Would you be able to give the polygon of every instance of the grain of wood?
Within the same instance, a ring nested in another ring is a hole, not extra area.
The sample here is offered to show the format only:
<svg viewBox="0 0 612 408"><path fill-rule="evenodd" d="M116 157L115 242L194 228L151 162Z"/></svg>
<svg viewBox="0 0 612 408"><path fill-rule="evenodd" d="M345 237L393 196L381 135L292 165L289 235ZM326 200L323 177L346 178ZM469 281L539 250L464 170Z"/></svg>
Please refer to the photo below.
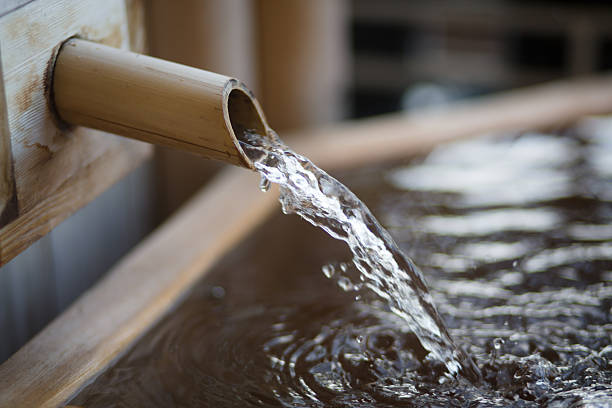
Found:
<svg viewBox="0 0 612 408"><path fill-rule="evenodd" d="M78 172L78 174L68 178L66 183L62 185L47 197L42 198L39 203L0 230L0 265L4 264L49 232L52 228L110 187L150 155L148 150L143 150L140 143L128 140L101 132L83 128L75 131L75 136L82 136L73 141L79 144L79 149L89 160ZM58 160L78 159L73 149L67 148L58 153ZM103 150L98 142L101 137L105 139ZM63 155L69 156L64 159ZM44 166L41 171L45 170Z"/></svg>
<svg viewBox="0 0 612 408"><path fill-rule="evenodd" d="M48 72L59 45L68 38L75 35L118 47L128 48L129 38L143 38L144 27L141 22L128 22L125 0L110 0L102 2L94 0L37 0L28 2L20 2L20 6L0 16L0 39L2 74L5 97L0 99L0 109L5 115L0 132L0 174L1 178L9 181L0 181L0 201L12 200L15 211L0 220L0 267L32 243L135 167L151 154L150 146L132 141L118 139L103 133L81 128L59 129L49 108L47 96ZM133 0L131 4L131 16L139 15L135 10L141 2ZM10 161L13 165L8 171L6 167Z"/></svg>

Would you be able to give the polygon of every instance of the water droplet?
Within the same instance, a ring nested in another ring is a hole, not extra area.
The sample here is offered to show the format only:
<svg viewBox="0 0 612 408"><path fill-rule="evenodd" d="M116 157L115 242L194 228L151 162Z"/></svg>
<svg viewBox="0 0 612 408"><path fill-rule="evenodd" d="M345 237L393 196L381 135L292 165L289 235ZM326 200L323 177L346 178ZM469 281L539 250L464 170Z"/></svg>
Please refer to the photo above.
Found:
<svg viewBox="0 0 612 408"><path fill-rule="evenodd" d="M285 203L281 203L281 210L284 215L288 215L292 213L290 209Z"/></svg>
<svg viewBox="0 0 612 408"><path fill-rule="evenodd" d="M364 341L364 336L362 335L357 335L356 338L356 342L360 344Z"/></svg>
<svg viewBox="0 0 612 408"><path fill-rule="evenodd" d="M265 175L261 174L261 178L260 182L259 187L262 192L268 192L270 188L271 184L269 180L270 179L267 179Z"/></svg>
<svg viewBox="0 0 612 408"><path fill-rule="evenodd" d="M349 291L353 290L353 285L352 283L347 277L341 276L338 280L337 282L340 287L345 291Z"/></svg>
<svg viewBox="0 0 612 408"><path fill-rule="evenodd" d="M346 263L342 262L341 264L340 262L340 268L342 272L346 272L348 269L348 265Z"/></svg>
<svg viewBox="0 0 612 408"><path fill-rule="evenodd" d="M518 266L518 260L514 260L512 264L512 267L516 269Z"/></svg>
<svg viewBox="0 0 612 408"><path fill-rule="evenodd" d="M335 271L335 269L333 265L331 264L327 264L322 267L322 271L324 275L328 278L330 278L334 275Z"/></svg>
<svg viewBox="0 0 612 408"><path fill-rule="evenodd" d="M491 364L494 364L496 359L498 356L502 346L505 342L503 339L498 337L493 340L493 348L491 351Z"/></svg>

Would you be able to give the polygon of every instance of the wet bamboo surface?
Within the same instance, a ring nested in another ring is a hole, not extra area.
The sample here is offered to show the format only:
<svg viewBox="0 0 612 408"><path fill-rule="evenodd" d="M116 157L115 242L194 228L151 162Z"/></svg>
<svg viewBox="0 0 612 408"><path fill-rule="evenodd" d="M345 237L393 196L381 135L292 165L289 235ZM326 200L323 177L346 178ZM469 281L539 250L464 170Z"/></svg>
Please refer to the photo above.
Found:
<svg viewBox="0 0 612 408"><path fill-rule="evenodd" d="M221 160L239 166L251 167L250 163L239 147L233 127L237 125L264 131L265 126L260 107L247 88L235 79L211 72L190 67L80 39L72 39L63 44L57 56L53 77L53 97L56 111L61 119L72 125L84 126L159 145L187 151L211 159Z"/></svg>

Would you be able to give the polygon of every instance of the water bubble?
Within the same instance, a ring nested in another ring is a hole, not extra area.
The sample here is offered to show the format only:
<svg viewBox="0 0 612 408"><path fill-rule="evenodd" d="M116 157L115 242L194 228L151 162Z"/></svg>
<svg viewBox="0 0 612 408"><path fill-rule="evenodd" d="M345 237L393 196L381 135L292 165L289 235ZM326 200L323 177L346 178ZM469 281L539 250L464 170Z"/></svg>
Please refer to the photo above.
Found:
<svg viewBox="0 0 612 408"><path fill-rule="evenodd" d="M226 293L224 288L220 286L213 286L210 291L211 296L216 299L221 299L225 297L225 293Z"/></svg>
<svg viewBox="0 0 612 408"><path fill-rule="evenodd" d="M512 263L512 267L516 269L518 266L518 260L514 260Z"/></svg>
<svg viewBox="0 0 612 408"><path fill-rule="evenodd" d="M261 178L259 186L259 189L263 192L268 192L270 188L271 184L269 179L263 174L261 174Z"/></svg>
<svg viewBox="0 0 612 408"><path fill-rule="evenodd" d="M364 340L364 336L362 335L357 335L355 339L357 343L361 344Z"/></svg>

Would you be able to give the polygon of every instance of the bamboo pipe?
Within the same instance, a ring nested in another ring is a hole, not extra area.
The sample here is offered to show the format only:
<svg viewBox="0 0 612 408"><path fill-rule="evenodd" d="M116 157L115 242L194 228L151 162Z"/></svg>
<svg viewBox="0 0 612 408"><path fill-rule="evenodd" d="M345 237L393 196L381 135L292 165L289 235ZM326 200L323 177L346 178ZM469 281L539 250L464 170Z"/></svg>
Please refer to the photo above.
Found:
<svg viewBox="0 0 612 408"><path fill-rule="evenodd" d="M69 124L89 127L147 142L192 152L207 158L220 160L252 169L253 165L239 145L240 133L245 129L253 129L265 135L267 124L260 106L248 88L238 80L214 73L74 38L63 44L56 58L52 80L52 100L59 119Z"/></svg>

